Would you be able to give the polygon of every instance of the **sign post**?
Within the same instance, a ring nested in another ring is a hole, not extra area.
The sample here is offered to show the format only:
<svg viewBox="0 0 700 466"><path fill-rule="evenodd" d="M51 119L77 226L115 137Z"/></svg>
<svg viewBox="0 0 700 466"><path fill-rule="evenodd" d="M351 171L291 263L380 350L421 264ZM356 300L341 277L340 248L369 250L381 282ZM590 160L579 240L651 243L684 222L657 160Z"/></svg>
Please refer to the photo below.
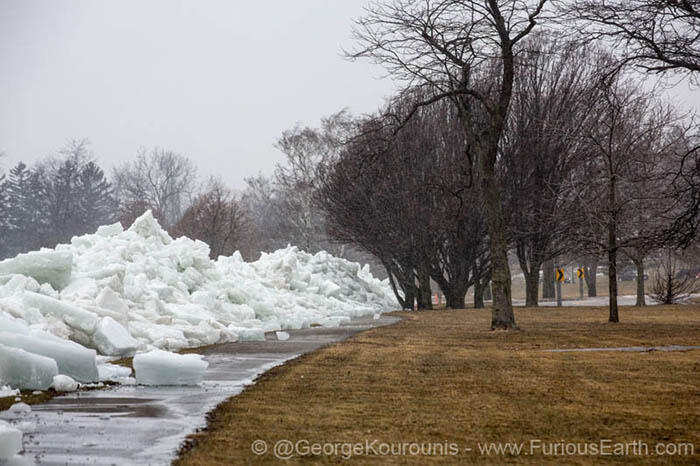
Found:
<svg viewBox="0 0 700 466"><path fill-rule="evenodd" d="M562 283L565 279L564 269L557 266L555 274L556 282L557 307L561 307L563 305L562 292Z"/></svg>
<svg viewBox="0 0 700 466"><path fill-rule="evenodd" d="M585 276L584 268L580 266L577 270L577 275L579 282L579 291L580 299L583 300L584 298L584 292L583 283Z"/></svg>

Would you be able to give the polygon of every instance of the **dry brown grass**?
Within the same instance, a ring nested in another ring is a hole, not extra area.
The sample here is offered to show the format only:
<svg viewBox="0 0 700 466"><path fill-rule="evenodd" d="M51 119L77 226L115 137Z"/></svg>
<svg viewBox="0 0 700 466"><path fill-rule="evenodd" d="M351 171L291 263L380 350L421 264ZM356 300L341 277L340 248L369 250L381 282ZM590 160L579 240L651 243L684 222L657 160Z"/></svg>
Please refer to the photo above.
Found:
<svg viewBox="0 0 700 466"><path fill-rule="evenodd" d="M438 462L447 464L480 462L500 464L505 462L537 464L562 459L542 456L481 456L477 450L477 442L542 441L596 442L605 438L620 442L642 440L652 447L658 442L693 442L696 455L676 457L565 457L566 464L587 464L593 462L650 462L697 463L700 459L700 351L634 353L612 352L582 353L552 353L540 351L546 348L684 344L700 345L700 306L622 308L620 324L607 324L607 310L575 308L516 309L520 332L488 332L490 314L483 310L443 311L401 314L405 320L393 326L368 331L342 343L319 350L268 372L252 387L219 406L211 416L209 430L194 436L195 447L184 452L176 464L187 465L278 463L271 453L259 457L251 454L251 442L263 438L270 447L279 439L352 442L454 442L475 451L440 457L396 457L355 456L349 461L356 464L387 462L392 464ZM340 457L308 456L291 460L303 463L343 463Z"/></svg>
<svg viewBox="0 0 700 466"><path fill-rule="evenodd" d="M0 412L9 409L12 405L21 401L31 405L43 403L55 397L57 393L53 391L43 391L34 395L32 390L21 390L20 401L17 401L15 396L7 397L0 397Z"/></svg>

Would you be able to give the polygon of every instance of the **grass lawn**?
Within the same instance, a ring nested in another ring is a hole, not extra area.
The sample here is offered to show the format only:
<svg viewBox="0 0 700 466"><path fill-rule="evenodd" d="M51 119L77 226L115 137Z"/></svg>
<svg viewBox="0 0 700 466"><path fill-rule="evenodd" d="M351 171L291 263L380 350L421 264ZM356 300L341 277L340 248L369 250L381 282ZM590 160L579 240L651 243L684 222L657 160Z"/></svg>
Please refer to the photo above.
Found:
<svg viewBox="0 0 700 466"><path fill-rule="evenodd" d="M301 452L315 443L340 455L293 456L292 463L345 463L341 456L351 456L350 463L424 464L428 462L457 463L517 463L538 464L556 461L568 464L613 463L651 463L698 464L700 460L700 352L589 352L549 353L543 349L613 346L700 345L700 305L671 307L621 308L621 324L607 324L607 309L575 308L515 309L520 331L491 333L489 310L437 311L399 314L405 319L396 325L368 331L344 342L327 347L269 371L255 385L221 405L212 413L208 430L192 436L191 448L184 448L177 464L186 465L279 463L271 451L278 440L300 441ZM617 453L625 442L628 456L546 456L540 449L528 450L531 444L564 450L563 442L602 445L606 452ZM525 450L519 455L481 454L479 447L488 447L489 442L525 442ZM646 447L651 455L660 441L671 451L689 448L667 444L693 443L695 455L664 456L638 456ZM370 454L349 454L346 446L328 447L325 442L358 443ZM414 446L400 446L412 441L443 456L410 456ZM406 456L382 456L382 443L408 451ZM256 457L251 450L252 443L259 439L267 441L268 453Z"/></svg>

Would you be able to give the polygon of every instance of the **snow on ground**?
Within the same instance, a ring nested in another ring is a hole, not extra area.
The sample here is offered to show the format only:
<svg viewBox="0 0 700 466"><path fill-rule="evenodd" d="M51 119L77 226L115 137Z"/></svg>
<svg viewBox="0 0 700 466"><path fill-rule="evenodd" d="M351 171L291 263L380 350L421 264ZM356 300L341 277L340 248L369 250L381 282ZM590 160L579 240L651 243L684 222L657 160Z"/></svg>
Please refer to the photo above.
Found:
<svg viewBox="0 0 700 466"><path fill-rule="evenodd" d="M100 227L96 233L73 238L70 243L25 254L0 262L0 386L43 390L51 386L56 375L65 375L81 383L126 379L128 375L107 366L99 355L123 357L156 349L171 350L249 339L264 339L265 332L304 328L314 325L336 326L354 316L373 315L398 307L387 283L374 278L367 268L323 252L311 256L292 246L264 255L257 262L245 263L239 253L213 261L209 257L209 248L205 243L184 237L173 239L147 211L126 231L118 224Z"/></svg>

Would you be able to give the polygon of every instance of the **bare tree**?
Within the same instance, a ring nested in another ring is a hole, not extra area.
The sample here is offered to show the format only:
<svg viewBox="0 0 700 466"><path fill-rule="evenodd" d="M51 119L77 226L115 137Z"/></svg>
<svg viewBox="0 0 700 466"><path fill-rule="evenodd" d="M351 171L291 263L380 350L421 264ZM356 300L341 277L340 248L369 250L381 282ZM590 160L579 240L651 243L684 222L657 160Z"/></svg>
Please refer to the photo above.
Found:
<svg viewBox="0 0 700 466"><path fill-rule="evenodd" d="M336 155L344 139L344 133L348 130L350 118L346 111L341 111L322 120L321 128L314 128L297 126L284 132L275 146L285 155L285 161L276 165L274 176L274 187L277 192L278 213L287 224L291 242L305 250L311 252L332 248L327 236L323 215L314 201L314 194L317 189L317 171L320 164Z"/></svg>
<svg viewBox="0 0 700 466"><path fill-rule="evenodd" d="M662 216L669 226L663 233L666 237L674 237L679 247L684 249L693 245L697 238L700 231L700 126L695 119L688 125L691 130L684 134L684 138L676 149L675 165L671 168L674 174L672 181L669 183L674 201L672 207Z"/></svg>
<svg viewBox="0 0 700 466"><path fill-rule="evenodd" d="M475 186L469 187L470 162L463 155L468 142L454 106L445 100L419 109L411 120L406 122L402 131L396 132L391 115L403 112L399 107L409 108L423 97L420 88L414 96L406 93L390 105L385 114L361 123L356 136L346 145L337 158L324 165L320 178L319 202L327 216L331 232L336 239L356 244L380 258L388 273L391 281L403 306L411 308L415 298L420 309L431 309L431 278L445 294L448 308L463 308L467 289L488 270L487 235L481 198Z"/></svg>
<svg viewBox="0 0 700 466"><path fill-rule="evenodd" d="M691 294L700 292L700 279L693 273L683 273L679 266L679 261L677 256L677 252L668 247L662 254L658 270L657 277L652 286L651 293L652 297L659 302L665 304L675 304L688 298Z"/></svg>
<svg viewBox="0 0 700 466"><path fill-rule="evenodd" d="M280 197L272 178L260 175L245 179L246 187L242 194L241 201L248 216L247 229L239 251L246 260L256 260L262 251L273 251L293 242L285 219L280 213L282 209Z"/></svg>
<svg viewBox="0 0 700 466"><path fill-rule="evenodd" d="M643 70L656 73L673 72L684 72L696 77L700 69L700 3L696 0L556 0L565 12L569 27L572 19L587 39L604 39L618 55L620 66L631 64Z"/></svg>
<svg viewBox="0 0 700 466"><path fill-rule="evenodd" d="M134 208L140 206L153 210L154 215L167 227L174 225L181 217L196 189L196 168L189 158L174 152L158 148L154 148L150 153L141 148L135 161L126 162L114 169L114 182L122 213L133 215Z"/></svg>
<svg viewBox="0 0 700 466"><path fill-rule="evenodd" d="M584 279L587 289L587 293L589 297L597 297L597 281L598 267L600 260L599 256L589 254L583 257Z"/></svg>
<svg viewBox="0 0 700 466"><path fill-rule="evenodd" d="M498 150L509 109L515 76L515 56L523 39L531 33L547 0L469 0L396 0L385 4L373 3L367 8L366 15L357 21L355 35L362 48L350 55L354 57L368 57L385 66L393 76L404 81L410 87L427 86L431 94L400 119L406 121L417 109L446 98L455 105L466 131L470 131L470 104L473 99L484 109L487 119L479 138L469 152L478 161L481 195L484 200L489 236L493 290L492 329L508 329L516 327L512 306L511 283L507 252L506 226L502 202L502 190L495 173ZM476 86L474 79L479 73L486 75L488 70L495 76L481 87Z"/></svg>
<svg viewBox="0 0 700 466"><path fill-rule="evenodd" d="M537 306L540 272L544 263L566 252L573 246L568 230L577 211L576 200L569 191L568 178L581 159L581 135L585 128L593 122L597 77L597 52L590 48L577 47L574 43L534 36L527 44L526 50L518 56L517 78L507 129L504 134L499 165L505 189L505 202L510 236L526 281L526 306Z"/></svg>
<svg viewBox="0 0 700 466"><path fill-rule="evenodd" d="M412 308L415 299L419 309L430 308L430 268L424 259L432 250L424 227L428 206L424 201L419 178L408 174L428 173L429 159L411 147L410 138L404 138L400 150L394 145L390 130L383 128L384 122L379 118L360 122L358 133L343 150L337 159L329 160L320 171L320 188L317 194L317 199L325 214L328 222L329 232L336 241L354 244L379 258L386 270L398 300L404 308Z"/></svg>
<svg viewBox="0 0 700 466"><path fill-rule="evenodd" d="M646 210L651 217L657 216L669 208L669 198L664 186L668 184L670 171L661 161L667 158L683 134L679 129L679 118L670 107L659 104L649 94L617 74L600 81L601 96L600 105L596 110L597 123L584 133L584 139L589 145L588 156L578 172L571 176L572 189L580 198L582 224L575 230L584 249L595 255L606 254L608 262L610 322L619 322L617 271L618 254L623 248L647 247L658 239L657 228L644 222L630 221L639 214L640 208Z"/></svg>
<svg viewBox="0 0 700 466"><path fill-rule="evenodd" d="M240 198L235 195L218 179L210 179L202 193L196 197L193 203L185 212L181 219L172 229L174 234L179 236L183 235L193 239L197 239L205 242L209 245L211 258L215 259L222 255L228 256L236 251L244 236L247 221L245 212Z"/></svg>

